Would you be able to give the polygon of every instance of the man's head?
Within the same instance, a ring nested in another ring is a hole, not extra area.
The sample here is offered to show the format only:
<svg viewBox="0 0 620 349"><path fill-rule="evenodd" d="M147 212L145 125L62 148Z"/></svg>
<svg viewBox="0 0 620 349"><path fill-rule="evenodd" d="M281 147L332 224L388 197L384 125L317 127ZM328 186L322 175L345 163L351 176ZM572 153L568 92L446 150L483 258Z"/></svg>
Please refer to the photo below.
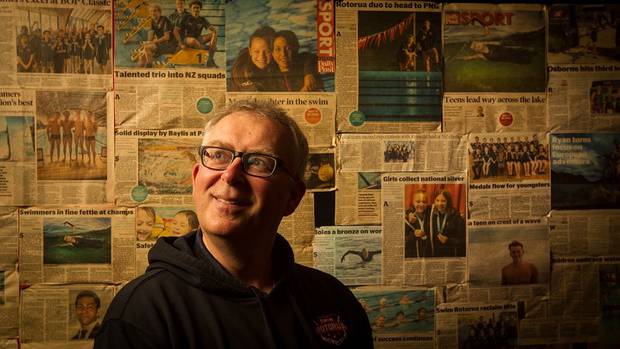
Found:
<svg viewBox="0 0 620 349"><path fill-rule="evenodd" d="M184 10L184 0L176 0L175 4L176 6L176 10L179 12L183 12Z"/></svg>
<svg viewBox="0 0 620 349"><path fill-rule="evenodd" d="M104 26L102 25L97 25L96 30L97 28L97 32L100 34L103 34L104 32Z"/></svg>
<svg viewBox="0 0 620 349"><path fill-rule="evenodd" d="M100 299L96 293L92 291L88 290L84 290L79 293L76 297L75 302L75 313L78 320L83 328L84 328L95 322L97 320L98 312L100 305Z"/></svg>
<svg viewBox="0 0 620 349"><path fill-rule="evenodd" d="M521 261L524 251L523 244L518 241L514 240L508 246L509 252L510 250L510 255L513 260L513 263L517 263Z"/></svg>
<svg viewBox="0 0 620 349"><path fill-rule="evenodd" d="M261 233L271 240L283 216L287 216L295 210L305 191L305 186L302 180L308 153L307 140L293 119L282 109L270 102L262 101L237 101L215 115L205 126L201 159L193 168L193 195L196 206L196 211L203 233L231 238L244 236L261 240ZM270 164L269 159L278 159ZM205 146L218 148L204 149ZM266 168L268 172L259 172Z"/></svg>
<svg viewBox="0 0 620 349"><path fill-rule="evenodd" d="M150 17L156 21L161 17L161 8L160 6L156 4L152 4L149 8Z"/></svg>
<svg viewBox="0 0 620 349"><path fill-rule="evenodd" d="M199 17L202 6L202 2L199 0L194 0L189 3L190 14L194 17Z"/></svg>

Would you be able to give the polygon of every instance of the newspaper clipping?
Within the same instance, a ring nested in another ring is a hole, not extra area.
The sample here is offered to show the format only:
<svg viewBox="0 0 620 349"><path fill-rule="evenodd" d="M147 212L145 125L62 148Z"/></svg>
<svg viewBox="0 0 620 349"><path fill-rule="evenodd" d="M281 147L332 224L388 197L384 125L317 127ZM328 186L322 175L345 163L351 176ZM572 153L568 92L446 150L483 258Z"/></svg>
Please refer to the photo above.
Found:
<svg viewBox="0 0 620 349"><path fill-rule="evenodd" d="M469 199L470 203L469 212L469 218L483 220L493 220L502 218L527 217L537 217L546 215L549 211L550 193L549 145L545 134L541 133L503 133L501 138L498 134L475 134L469 134L468 157Z"/></svg>
<svg viewBox="0 0 620 349"><path fill-rule="evenodd" d="M620 208L620 190L618 186L618 180L620 176L620 169L618 165L620 160L620 133L557 133L550 135L551 158L551 204L553 209L609 209Z"/></svg>
<svg viewBox="0 0 620 349"><path fill-rule="evenodd" d="M338 64L336 82L339 95L339 105L337 119L337 130L343 132L419 132L440 130L442 111L442 69L441 4L423 1L409 2L348 0L336 2L336 19L338 34L336 44Z"/></svg>
<svg viewBox="0 0 620 349"><path fill-rule="evenodd" d="M314 267L334 276L347 286L364 285L380 285L382 280L382 243L380 226L332 226L317 228L313 243L314 257Z"/></svg>
<svg viewBox="0 0 620 349"><path fill-rule="evenodd" d="M489 304L475 303L445 303L437 305L436 314L437 349L466 348L518 348L518 321L519 317L517 303L493 303Z"/></svg>
<svg viewBox="0 0 620 349"><path fill-rule="evenodd" d="M313 266L313 248L312 243L314 236L315 219L314 214L315 205L314 202L314 195L310 193L306 193L294 213L283 218L278 228L278 232L289 242L294 252L295 262L307 266Z"/></svg>
<svg viewBox="0 0 620 349"><path fill-rule="evenodd" d="M545 92L546 82L546 29L545 25L546 19L544 8L541 4L462 4L452 3L445 6L444 10L445 88L446 92Z"/></svg>
<svg viewBox="0 0 620 349"><path fill-rule="evenodd" d="M426 172L441 171L461 171L465 169L466 163L465 159L466 137L461 135L441 133L412 134L342 134L338 140L338 162L336 202L336 224L377 224L381 222L381 173L393 171L422 171Z"/></svg>
<svg viewBox="0 0 620 349"><path fill-rule="evenodd" d="M135 251L135 214L134 209L95 206L76 208L31 208L19 210L20 257L20 281L25 284L85 282L118 282L134 278L136 273L134 269Z"/></svg>
<svg viewBox="0 0 620 349"><path fill-rule="evenodd" d="M204 120L225 104L224 4L209 2L191 5L196 7L196 12L190 13L183 3L165 2L158 4L141 1L128 1L115 4L115 52L116 126L135 129L202 128Z"/></svg>
<svg viewBox="0 0 620 349"><path fill-rule="evenodd" d="M91 284L53 285L37 285L23 291L21 303L20 339L24 348L33 348L44 343L46 348L91 348L93 340L99 329L104 315L115 293L115 287Z"/></svg>
<svg viewBox="0 0 620 349"><path fill-rule="evenodd" d="M5 31L3 57L5 62L16 62L16 64L6 64L0 81L0 85L17 85L29 88L51 87L56 88L78 88L108 90L112 87L111 71L112 27L111 0L75 1L28 1L8 0L0 12L3 24L7 23L10 30Z"/></svg>
<svg viewBox="0 0 620 349"><path fill-rule="evenodd" d="M108 108L109 96L105 91L83 90L75 91L13 89L0 91L0 141L3 145L0 152L0 202L10 205L55 204L96 204L106 202L111 196L111 188L108 181L113 171L112 145L113 141L111 123L113 116L112 111Z"/></svg>
<svg viewBox="0 0 620 349"><path fill-rule="evenodd" d="M19 277L17 268L18 254L18 236L17 231L18 225L17 210L13 207L3 207L0 210L0 246L2 246L0 253L0 320L0 338L16 337L18 333L18 329Z"/></svg>
<svg viewBox="0 0 620 349"><path fill-rule="evenodd" d="M306 137L311 148L333 147L335 136L334 126L336 110L336 94L318 93L306 95L294 94L289 95L285 94L229 94L228 101L231 102L236 100L249 98L254 99L271 101L285 110L296 121Z"/></svg>
<svg viewBox="0 0 620 349"><path fill-rule="evenodd" d="M619 38L615 26L615 17L619 8L617 4L585 4L581 5L553 4L549 8L548 55L548 62L552 64L583 64L618 63L617 47Z"/></svg>
<svg viewBox="0 0 620 349"><path fill-rule="evenodd" d="M252 98L258 92L280 92L279 96L288 95L296 98L300 93L323 92L334 92L335 51L334 36L333 0L313 0L297 1L293 4L288 1L274 0L265 1L228 1L226 5L226 30L227 46L226 50L227 92L245 93Z"/></svg>
<svg viewBox="0 0 620 349"><path fill-rule="evenodd" d="M549 65L548 99L547 116L549 129L575 131L610 131L617 130L620 125L620 99L618 91L620 90L620 64L614 63L594 64Z"/></svg>
<svg viewBox="0 0 620 349"><path fill-rule="evenodd" d="M365 310L371 323L375 348L417 348L430 349L435 348L435 337L434 333L436 317L435 308L436 303L435 296L435 289L409 288L377 288L369 287L353 290L355 295Z"/></svg>
<svg viewBox="0 0 620 349"><path fill-rule="evenodd" d="M192 187L192 168L200 160L198 151L203 130L189 129L145 130L115 129L116 158L115 165L115 192L117 204L134 206L138 203L181 205L189 205L193 202L191 197Z"/></svg>
<svg viewBox="0 0 620 349"><path fill-rule="evenodd" d="M590 210L586 211L570 210L554 210L550 212L549 221L549 226L550 234L549 239L551 253L554 255L600 256L611 255L620 255L620 242L615 233L620 231L620 210Z"/></svg>
<svg viewBox="0 0 620 349"><path fill-rule="evenodd" d="M484 94L476 95L468 94L446 93L444 97L443 112L443 131L457 133L482 132L512 132L542 130L546 129L546 95L540 93L522 94L512 93L492 94L494 95Z"/></svg>
<svg viewBox="0 0 620 349"><path fill-rule="evenodd" d="M383 234L383 284L396 286L409 285L433 285L464 282L466 278L466 225L465 221L467 204L464 172L434 172L425 174L386 173L382 175L381 189Z"/></svg>

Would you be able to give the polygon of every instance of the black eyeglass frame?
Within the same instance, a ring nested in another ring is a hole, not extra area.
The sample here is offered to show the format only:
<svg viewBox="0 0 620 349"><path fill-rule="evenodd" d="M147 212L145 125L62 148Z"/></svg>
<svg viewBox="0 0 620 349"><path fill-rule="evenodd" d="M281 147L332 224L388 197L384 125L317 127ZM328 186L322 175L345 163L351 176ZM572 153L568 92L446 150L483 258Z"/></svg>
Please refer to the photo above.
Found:
<svg viewBox="0 0 620 349"><path fill-rule="evenodd" d="M227 169L237 157L241 158L242 166L241 166L243 173L244 173L250 176L261 178L268 178L273 176L276 170L280 169L287 174L293 178L297 178L284 166L284 161L277 157L269 154L260 153L256 152L241 152L234 150L226 148L215 146L199 146L198 153L200 161L203 166L212 170L223 171ZM246 169L246 163L245 159L252 155L256 155L265 156L271 158L275 160L275 165L272 172L268 176L263 176L249 173ZM227 151L232 153L233 155L228 164L223 168L216 168L210 167L206 165L204 159L204 155L205 149L217 149Z"/></svg>

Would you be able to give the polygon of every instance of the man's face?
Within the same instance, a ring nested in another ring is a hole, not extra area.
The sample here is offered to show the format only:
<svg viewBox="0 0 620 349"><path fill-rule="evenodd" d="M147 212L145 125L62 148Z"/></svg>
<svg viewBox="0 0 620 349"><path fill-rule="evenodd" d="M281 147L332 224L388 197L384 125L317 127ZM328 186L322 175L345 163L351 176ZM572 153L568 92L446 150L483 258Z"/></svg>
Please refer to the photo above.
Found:
<svg viewBox="0 0 620 349"><path fill-rule="evenodd" d="M252 38L249 49L251 60L254 65L261 70L266 68L271 62L272 58L272 54L271 50L267 41L262 38Z"/></svg>
<svg viewBox="0 0 620 349"><path fill-rule="evenodd" d="M200 15L200 11L201 9L199 5L198 5L195 4L190 7L190 12L193 17L198 17Z"/></svg>
<svg viewBox="0 0 620 349"><path fill-rule="evenodd" d="M96 321L97 317L98 309L94 298L89 296L85 296L80 298L76 302L75 312L78 320L83 327L87 326Z"/></svg>
<svg viewBox="0 0 620 349"><path fill-rule="evenodd" d="M283 216L291 214L295 209L305 190L303 183L294 180L282 170L277 170L270 178L259 178L245 174L242 170L241 158L235 158L226 170L212 170L205 167L199 162L194 166L192 174L193 182L193 196L201 228L205 234L229 238L242 237L261 240L261 233L267 234L266 238L271 239ZM203 145L215 146L243 152L257 152L275 156L283 160L289 170L294 161L288 134L284 127L275 122L256 115L249 111L239 111L225 117L212 127L203 141Z"/></svg>
<svg viewBox="0 0 620 349"><path fill-rule="evenodd" d="M159 19L161 15L161 10L156 7L151 7L150 10L150 14L151 18L157 21Z"/></svg>
<svg viewBox="0 0 620 349"><path fill-rule="evenodd" d="M288 70L290 65L292 61L293 51L293 46L292 48L284 37L277 37L274 41L273 58L280 68L282 70Z"/></svg>
<svg viewBox="0 0 620 349"><path fill-rule="evenodd" d="M176 3L176 9L180 12L182 12L184 9L184 1L182 0L177 0Z"/></svg>
<svg viewBox="0 0 620 349"><path fill-rule="evenodd" d="M511 246L510 249L510 255L513 260L513 262L520 262L522 258L523 252L523 250L521 246Z"/></svg>

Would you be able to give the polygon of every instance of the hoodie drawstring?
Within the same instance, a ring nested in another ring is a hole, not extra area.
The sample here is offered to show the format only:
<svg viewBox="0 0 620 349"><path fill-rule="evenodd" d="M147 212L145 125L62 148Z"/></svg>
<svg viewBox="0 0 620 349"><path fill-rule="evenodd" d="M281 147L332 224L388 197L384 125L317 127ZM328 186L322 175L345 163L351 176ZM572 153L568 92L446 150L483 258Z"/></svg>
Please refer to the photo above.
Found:
<svg viewBox="0 0 620 349"><path fill-rule="evenodd" d="M273 333L269 324L264 306L263 305L262 296L258 293L261 292L254 287L249 287L252 291L258 302L264 324L266 330L270 348L277 349L274 338L273 337Z"/></svg>

